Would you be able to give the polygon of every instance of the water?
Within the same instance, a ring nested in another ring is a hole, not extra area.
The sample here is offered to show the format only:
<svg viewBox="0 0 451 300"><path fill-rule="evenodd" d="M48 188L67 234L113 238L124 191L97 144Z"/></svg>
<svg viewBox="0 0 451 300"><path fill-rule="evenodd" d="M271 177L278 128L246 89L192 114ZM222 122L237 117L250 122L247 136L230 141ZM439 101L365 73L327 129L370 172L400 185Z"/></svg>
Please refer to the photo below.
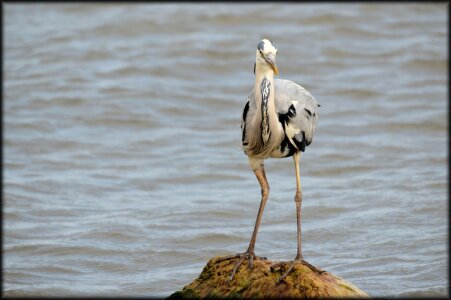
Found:
<svg viewBox="0 0 451 300"><path fill-rule="evenodd" d="M279 50L278 63L281 78L292 79L307 88L321 104L319 123L313 143L301 157L301 178L303 190L303 250L306 260L347 280L374 296L444 296L448 294L447 117L447 4L439 4L123 4L4 4L3 201L3 295L80 295L167 296L195 279L210 257L244 251L248 245L260 199L260 188L240 148L240 118L246 95L253 85L253 64L255 49L261 37L270 38ZM278 260L296 256L295 181L292 158L267 160L266 169L271 191L256 244L256 254Z"/></svg>

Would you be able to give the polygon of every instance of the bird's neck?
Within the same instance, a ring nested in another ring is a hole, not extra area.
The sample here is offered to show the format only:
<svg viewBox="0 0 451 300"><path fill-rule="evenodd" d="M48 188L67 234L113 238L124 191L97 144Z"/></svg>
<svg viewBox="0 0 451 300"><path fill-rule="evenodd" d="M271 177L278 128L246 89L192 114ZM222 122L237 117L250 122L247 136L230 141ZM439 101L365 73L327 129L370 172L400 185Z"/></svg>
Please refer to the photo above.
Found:
<svg viewBox="0 0 451 300"><path fill-rule="evenodd" d="M271 127L275 126L276 116L274 100L274 74L272 70L268 68L264 67L260 68L257 64L256 73L254 91L255 91L256 107L260 113L255 115L260 117L261 127L261 134L262 140L264 144L268 143L271 137L272 132Z"/></svg>
<svg viewBox="0 0 451 300"><path fill-rule="evenodd" d="M274 104L274 73L272 69L267 66L258 64L256 66L254 91L255 91L257 103L258 106L268 104Z"/></svg>
<svg viewBox="0 0 451 300"><path fill-rule="evenodd" d="M275 113L274 104L274 76L272 70L267 72L256 72L254 90L255 92L256 106L262 108L262 110L268 109L268 113Z"/></svg>

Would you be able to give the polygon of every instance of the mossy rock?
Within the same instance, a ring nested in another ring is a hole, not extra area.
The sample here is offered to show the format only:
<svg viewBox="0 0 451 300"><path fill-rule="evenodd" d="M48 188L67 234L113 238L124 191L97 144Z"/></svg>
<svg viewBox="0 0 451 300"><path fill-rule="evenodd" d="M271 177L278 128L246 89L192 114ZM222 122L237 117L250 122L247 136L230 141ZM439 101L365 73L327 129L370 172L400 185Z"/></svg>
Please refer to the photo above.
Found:
<svg viewBox="0 0 451 300"><path fill-rule="evenodd" d="M296 264L291 272L279 284L278 281L289 267L292 262L279 262L269 260L254 260L253 268L249 269L246 261L239 267L232 281L228 282L228 279L238 259L237 258L220 261L220 257L213 257L204 268L199 277L179 291L172 294L168 299L181 298L268 298L295 298L328 297L370 297L366 293L353 285L334 275L328 272L324 272L320 274L313 271L307 266L301 263ZM270 268L278 262L280 266L276 268Z"/></svg>

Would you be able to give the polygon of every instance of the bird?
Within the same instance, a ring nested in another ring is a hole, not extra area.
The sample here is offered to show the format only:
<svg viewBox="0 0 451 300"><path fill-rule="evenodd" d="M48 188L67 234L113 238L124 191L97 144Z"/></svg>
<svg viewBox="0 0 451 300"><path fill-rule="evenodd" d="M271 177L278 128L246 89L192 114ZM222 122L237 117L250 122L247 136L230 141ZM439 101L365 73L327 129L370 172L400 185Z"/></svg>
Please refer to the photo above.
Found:
<svg viewBox="0 0 451 300"><path fill-rule="evenodd" d="M318 121L318 109L320 105L314 97L305 88L290 80L273 78L279 73L276 63L276 56L278 51L269 39L264 38L258 44L255 56L254 70L255 78L254 86L246 100L242 114L241 125L241 135L242 148L248 159L249 165L256 177L261 187L261 200L251 239L247 250L243 253L227 256L220 260L239 258L230 276L229 281L233 279L235 273L244 260L248 259L248 266L252 269L254 260L267 258L256 256L254 251L257 235L265 206L269 196L269 187L264 168L264 160L270 158L284 158L289 157L293 158L296 179L296 190L294 199L296 205L297 227L297 253L295 258L288 269L279 280L280 283L292 270L296 263L303 263L319 274L324 272L305 261L302 254L301 241L301 213L302 193L300 179L300 161L301 153L312 143L313 137Z"/></svg>

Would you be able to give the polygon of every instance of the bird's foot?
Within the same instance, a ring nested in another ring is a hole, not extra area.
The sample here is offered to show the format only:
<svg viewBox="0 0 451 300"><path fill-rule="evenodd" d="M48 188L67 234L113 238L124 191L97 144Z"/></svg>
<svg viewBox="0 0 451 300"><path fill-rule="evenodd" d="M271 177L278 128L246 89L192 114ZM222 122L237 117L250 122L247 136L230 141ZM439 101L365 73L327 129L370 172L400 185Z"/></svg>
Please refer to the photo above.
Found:
<svg viewBox="0 0 451 300"><path fill-rule="evenodd" d="M289 273L290 274L296 264L300 263L308 267L313 271L319 275L320 275L326 272L326 271L318 269L318 268L312 265L303 259L301 258L295 258L288 269L277 282L278 284L282 282L286 277ZM275 270L274 269L283 265L285 265L286 262L280 262L271 266L271 270Z"/></svg>
<svg viewBox="0 0 451 300"><path fill-rule="evenodd" d="M239 267L243 262L243 261L247 259L248 261L248 266L251 270L252 269L254 260L265 260L268 258L264 257L260 257L255 255L253 251L247 251L243 253L240 253L233 255L226 256L218 259L217 262L221 262L227 260L239 258L239 259L235 264L234 268L231 274L228 279L228 282L231 282L235 274Z"/></svg>

